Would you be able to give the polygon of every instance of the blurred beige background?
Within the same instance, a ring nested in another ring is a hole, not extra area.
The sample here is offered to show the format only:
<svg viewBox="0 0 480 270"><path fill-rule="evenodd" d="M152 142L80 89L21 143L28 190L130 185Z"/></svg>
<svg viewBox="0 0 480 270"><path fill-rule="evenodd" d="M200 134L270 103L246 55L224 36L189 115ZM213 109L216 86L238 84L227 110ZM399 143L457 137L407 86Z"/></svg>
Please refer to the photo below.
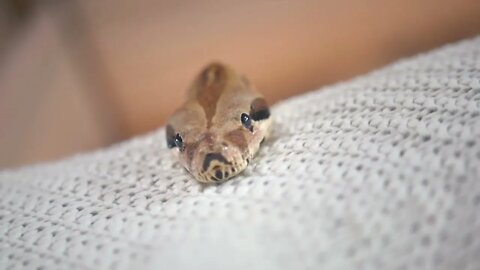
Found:
<svg viewBox="0 0 480 270"><path fill-rule="evenodd" d="M224 61L247 75L272 103L291 96L364 73L398 59L480 33L480 0L453 0L287 1L208 1L93 0L51 1L7 0L0 3L0 168L27 164L60 158L77 152L91 150L160 127L169 115L182 101L186 87L201 67L213 60Z"/></svg>

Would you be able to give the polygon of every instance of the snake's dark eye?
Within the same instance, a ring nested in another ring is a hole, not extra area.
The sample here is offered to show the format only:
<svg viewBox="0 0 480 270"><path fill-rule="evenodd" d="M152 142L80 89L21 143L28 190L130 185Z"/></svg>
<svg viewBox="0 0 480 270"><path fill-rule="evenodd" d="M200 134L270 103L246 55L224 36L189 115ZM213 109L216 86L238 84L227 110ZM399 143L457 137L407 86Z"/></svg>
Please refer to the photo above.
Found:
<svg viewBox="0 0 480 270"><path fill-rule="evenodd" d="M180 149L184 148L183 147L183 140L179 133L178 132L175 136L174 141L176 146Z"/></svg>
<svg viewBox="0 0 480 270"><path fill-rule="evenodd" d="M172 148L176 147L175 140L175 136L176 134L172 126L168 124L166 127L166 136L167 146L168 148Z"/></svg>
<svg viewBox="0 0 480 270"><path fill-rule="evenodd" d="M246 113L242 113L240 118L243 126L248 129L251 129L252 124L252 120L251 117L247 114Z"/></svg>

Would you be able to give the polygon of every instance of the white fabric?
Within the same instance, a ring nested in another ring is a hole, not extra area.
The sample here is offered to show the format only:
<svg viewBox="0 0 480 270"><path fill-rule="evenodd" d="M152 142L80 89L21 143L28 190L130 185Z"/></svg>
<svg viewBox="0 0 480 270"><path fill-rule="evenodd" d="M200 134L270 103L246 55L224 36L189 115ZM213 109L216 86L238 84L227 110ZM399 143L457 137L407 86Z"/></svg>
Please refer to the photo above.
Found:
<svg viewBox="0 0 480 270"><path fill-rule="evenodd" d="M54 163L0 172L0 269L411 269L480 269L480 37L402 61L362 77L284 101L273 108L275 120L273 137L265 145L243 175L221 185L204 187L197 183L174 161L166 148L163 129L109 148Z"/></svg>

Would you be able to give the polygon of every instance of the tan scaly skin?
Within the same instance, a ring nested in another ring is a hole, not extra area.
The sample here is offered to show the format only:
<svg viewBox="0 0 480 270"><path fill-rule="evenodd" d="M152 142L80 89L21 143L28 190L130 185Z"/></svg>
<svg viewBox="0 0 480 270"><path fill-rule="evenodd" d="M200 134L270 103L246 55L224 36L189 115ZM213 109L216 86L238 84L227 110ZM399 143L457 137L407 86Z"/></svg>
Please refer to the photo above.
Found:
<svg viewBox="0 0 480 270"><path fill-rule="evenodd" d="M182 165L199 181L205 183L222 182L242 172L259 149L260 145L269 134L271 123L270 111L264 98L259 94L245 77L238 74L230 67L217 63L211 63L196 78L189 89L186 102L169 118L166 128L167 145Z"/></svg>

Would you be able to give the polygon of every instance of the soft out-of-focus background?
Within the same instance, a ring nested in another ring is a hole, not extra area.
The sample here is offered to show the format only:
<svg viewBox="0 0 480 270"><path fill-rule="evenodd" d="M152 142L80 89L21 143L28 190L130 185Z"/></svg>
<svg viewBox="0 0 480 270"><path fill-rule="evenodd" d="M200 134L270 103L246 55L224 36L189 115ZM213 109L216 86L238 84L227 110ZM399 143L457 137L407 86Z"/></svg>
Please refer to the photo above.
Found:
<svg viewBox="0 0 480 270"><path fill-rule="evenodd" d="M193 0L188 1L120 0L81 0L59 1L0 0L0 168L27 164L54 159L111 144L120 140L158 128L182 101L186 88L199 69L212 60L219 60L228 63L247 75L272 103L291 96L364 73L398 59L480 33L480 0L381 0L267 1L253 0L231 1Z"/></svg>

